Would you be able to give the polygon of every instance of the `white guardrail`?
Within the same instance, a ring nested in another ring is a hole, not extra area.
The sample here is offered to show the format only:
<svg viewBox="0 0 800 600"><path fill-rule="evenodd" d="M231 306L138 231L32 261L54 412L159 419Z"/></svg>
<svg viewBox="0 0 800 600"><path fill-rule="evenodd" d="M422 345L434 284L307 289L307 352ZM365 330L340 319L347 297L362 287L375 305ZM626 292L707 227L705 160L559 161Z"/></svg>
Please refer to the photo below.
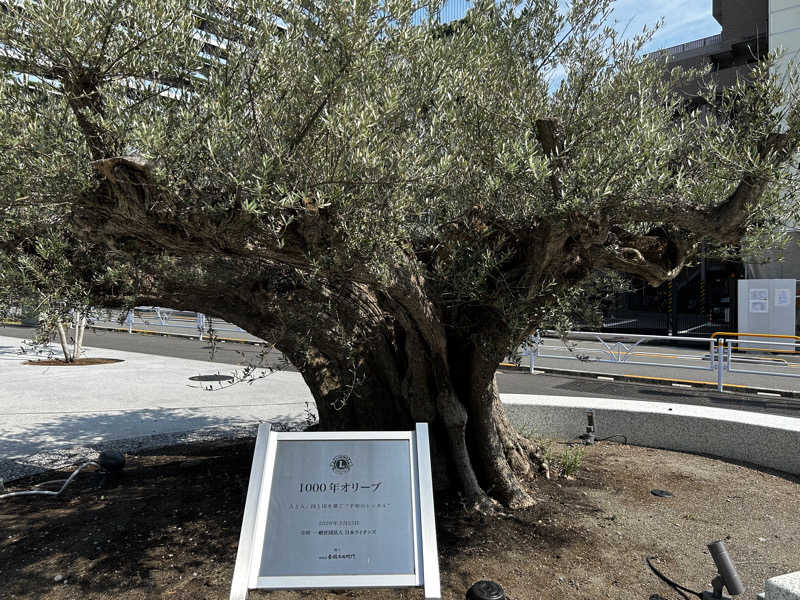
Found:
<svg viewBox="0 0 800 600"><path fill-rule="evenodd" d="M800 336L722 332L714 333L711 338L684 337L569 331L564 338L553 331L540 331L531 336L519 350L519 356L528 358L529 373L533 374L537 358L572 360L587 363L610 363L672 369L676 368L710 372L714 373L718 391L724 391L725 373L732 373L800 379L800 373L784 372L779 368L795 366L800 362ZM701 347L703 353L673 354L657 354L642 352L642 346L650 342L690 344ZM773 370L746 368L750 365L766 363L779 369ZM654 356L671 359L670 362L640 359L644 356ZM589 342L594 345L581 345L580 342ZM787 360L797 357L796 361Z"/></svg>
<svg viewBox="0 0 800 600"><path fill-rule="evenodd" d="M220 333L231 333L249 335L244 329L221 320L207 318L205 314L152 306L138 306L124 314L117 311L107 311L103 310L93 311L95 317L92 321L91 327L102 328L104 323L116 323L127 328L129 334L135 331L158 331L162 333L170 333L173 328L182 329L188 332L184 335L197 336L201 341L212 332L215 336Z"/></svg>

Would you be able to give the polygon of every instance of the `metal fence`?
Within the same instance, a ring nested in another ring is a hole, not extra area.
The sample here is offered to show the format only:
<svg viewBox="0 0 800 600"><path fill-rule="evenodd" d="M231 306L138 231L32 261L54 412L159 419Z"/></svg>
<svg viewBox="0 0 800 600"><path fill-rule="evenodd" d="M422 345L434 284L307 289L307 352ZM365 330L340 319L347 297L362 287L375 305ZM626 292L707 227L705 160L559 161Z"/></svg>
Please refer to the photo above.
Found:
<svg viewBox="0 0 800 600"><path fill-rule="evenodd" d="M152 306L139 306L127 312L97 310L93 311L92 327L116 329L123 327L127 329L129 333L142 332L176 333L175 328L181 334L193 337L197 337L202 340L212 334L216 336L220 334L234 334L240 337L243 335L257 339L242 328L224 321L208 317L202 313Z"/></svg>
<svg viewBox="0 0 800 600"><path fill-rule="evenodd" d="M541 358L578 361L584 363L601 363L633 365L667 369L684 369L708 372L713 375L713 381L719 391L724 391L726 374L748 374L761 376L800 379L800 373L792 372L790 368L800 366L800 337L796 336L726 332L716 332L711 338L624 334L575 331L568 332L564 338L551 331L544 331L531 336L519 351L521 357L528 357L529 372L534 373L536 359ZM690 352L642 352L644 344L678 343L690 346ZM759 364L769 365L773 370L750 368ZM699 348L701 352L692 352L691 348ZM663 360L647 360L656 357Z"/></svg>
<svg viewBox="0 0 800 600"><path fill-rule="evenodd" d="M647 56L651 56L654 57L662 55L668 55L672 57L694 50L717 44L722 41L722 34L718 34L706 37L658 50L647 54Z"/></svg>
<svg viewBox="0 0 800 600"><path fill-rule="evenodd" d="M702 336L707 340L710 335L718 331L729 329L735 325L732 321L729 313L727 321L721 314L719 318L711 318L709 314L687 313L675 313L644 311L617 311L603 318L602 326L603 332L636 333L650 333L654 335L669 334L682 340Z"/></svg>

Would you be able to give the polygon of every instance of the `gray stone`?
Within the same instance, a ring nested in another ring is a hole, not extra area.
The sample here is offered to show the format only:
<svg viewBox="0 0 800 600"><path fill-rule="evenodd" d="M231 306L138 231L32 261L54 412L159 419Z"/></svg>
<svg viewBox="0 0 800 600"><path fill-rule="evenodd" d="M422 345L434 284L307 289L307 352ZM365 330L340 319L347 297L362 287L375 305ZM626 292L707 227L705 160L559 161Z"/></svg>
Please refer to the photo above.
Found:
<svg viewBox="0 0 800 600"><path fill-rule="evenodd" d="M800 600L800 571L771 578L766 582L765 589L765 600Z"/></svg>

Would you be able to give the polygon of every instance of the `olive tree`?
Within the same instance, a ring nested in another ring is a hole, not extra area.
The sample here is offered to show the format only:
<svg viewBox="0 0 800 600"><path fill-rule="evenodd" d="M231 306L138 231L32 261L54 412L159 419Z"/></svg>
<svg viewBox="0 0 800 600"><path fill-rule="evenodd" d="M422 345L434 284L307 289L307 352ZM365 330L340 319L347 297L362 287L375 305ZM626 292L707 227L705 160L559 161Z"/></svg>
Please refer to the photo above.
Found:
<svg viewBox="0 0 800 600"><path fill-rule="evenodd" d="M13 247L19 222L33 223L37 231L64 232L97 246L108 266L94 295L107 305L126 299L218 315L275 344L298 367L315 398L323 428L405 429L420 421L431 423L436 477L458 487L470 503L526 506L535 494L525 481L547 468L539 448L512 428L498 394L494 370L535 327L551 322L580 302L582 285L597 272L633 273L654 285L674 277L704 246L724 248L764 242L797 206L788 167L798 142L797 101L772 79L767 62L732 91L705 90L706 107L690 110L676 91L688 76L640 53L648 34L624 40L608 24L612 0L575 0L562 12L556 0L477 1L465 20L442 26L436 3L405 0L289 3L269 0L195 1L163 0L36 0L5 9L0 29L4 81L0 90L0 197L8 208L6 248ZM51 223L37 220L39 206L53 207Z"/></svg>
<svg viewBox="0 0 800 600"><path fill-rule="evenodd" d="M84 332L91 315L96 293L105 289L104 273L108 270L106 263L94 250L93 245L73 236L59 224L61 218L60 209L53 206L30 206L23 209L8 206L0 222L0 319L27 319L36 321L36 334L31 345L35 347L48 347L52 338L57 338L65 362L74 362L82 357Z"/></svg>
<svg viewBox="0 0 800 600"><path fill-rule="evenodd" d="M0 252L0 318L33 316L37 322L37 334L34 341L35 346L49 344L51 335L57 335L65 362L73 362L81 357L83 336L87 322L91 299L88 288L78 281L67 258L72 249L67 248L62 237L41 237L29 240L26 247L10 255Z"/></svg>

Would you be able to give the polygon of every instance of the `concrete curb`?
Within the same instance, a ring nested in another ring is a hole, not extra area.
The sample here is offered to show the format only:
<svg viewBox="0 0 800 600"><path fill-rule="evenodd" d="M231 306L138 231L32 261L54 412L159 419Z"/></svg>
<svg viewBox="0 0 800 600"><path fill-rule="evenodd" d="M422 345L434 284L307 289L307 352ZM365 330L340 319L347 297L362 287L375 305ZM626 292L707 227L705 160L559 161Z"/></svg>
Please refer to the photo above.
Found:
<svg viewBox="0 0 800 600"><path fill-rule="evenodd" d="M215 426L196 430L171 433L162 433L145 436L100 442L92 444L46 449L26 458L26 464L21 464L16 461L0 458L0 472L6 475L3 483L10 483L22 478L45 472L73 467L86 461L95 460L103 450L116 450L126 454L136 454L137 452L200 442L206 442L254 438L257 431L257 423L246 425Z"/></svg>
<svg viewBox="0 0 800 600"><path fill-rule="evenodd" d="M800 571L774 577L768 580L765 585L765 592L762 597L766 600L800 600Z"/></svg>
<svg viewBox="0 0 800 600"><path fill-rule="evenodd" d="M800 418L684 404L597 398L500 394L513 423L521 430L538 436L574 440L586 430L588 409L593 412L597 438L614 435L625 436L628 444L700 454L706 454L756 465L800 476Z"/></svg>

